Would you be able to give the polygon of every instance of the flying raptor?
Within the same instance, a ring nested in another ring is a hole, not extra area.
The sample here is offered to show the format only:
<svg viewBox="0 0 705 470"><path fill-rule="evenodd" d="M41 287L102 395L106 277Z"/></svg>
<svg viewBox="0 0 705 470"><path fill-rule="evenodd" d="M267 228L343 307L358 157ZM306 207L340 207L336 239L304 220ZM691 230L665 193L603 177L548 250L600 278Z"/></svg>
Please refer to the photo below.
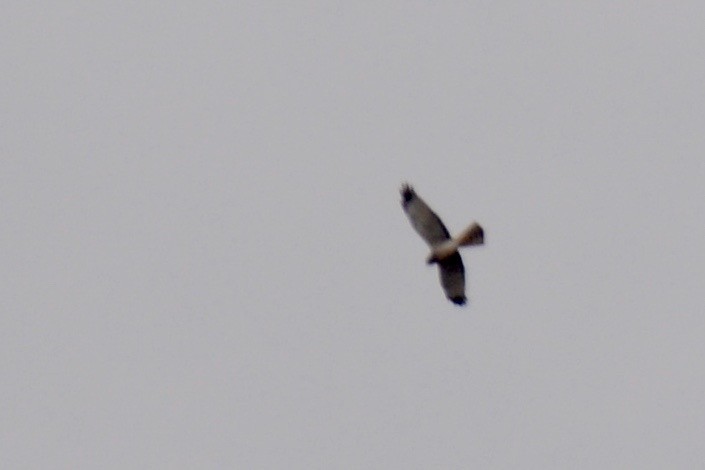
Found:
<svg viewBox="0 0 705 470"><path fill-rule="evenodd" d="M458 248L464 246L480 245L484 244L484 231L475 221L453 239L441 220L415 192L410 185L404 184L400 191L402 198L401 204L413 227L429 246L431 251L427 259L428 264L438 264L439 270L440 282L448 299L458 305L466 304L464 267Z"/></svg>

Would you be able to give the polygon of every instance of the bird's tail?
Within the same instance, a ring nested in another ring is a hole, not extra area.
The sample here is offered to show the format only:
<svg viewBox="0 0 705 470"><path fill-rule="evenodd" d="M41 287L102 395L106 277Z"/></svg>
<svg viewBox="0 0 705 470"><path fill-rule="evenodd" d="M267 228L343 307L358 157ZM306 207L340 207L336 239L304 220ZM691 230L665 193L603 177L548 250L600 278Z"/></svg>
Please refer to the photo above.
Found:
<svg viewBox="0 0 705 470"><path fill-rule="evenodd" d="M484 232L480 225L476 223L473 223L469 226L456 237L459 246L463 246L480 245L484 244Z"/></svg>

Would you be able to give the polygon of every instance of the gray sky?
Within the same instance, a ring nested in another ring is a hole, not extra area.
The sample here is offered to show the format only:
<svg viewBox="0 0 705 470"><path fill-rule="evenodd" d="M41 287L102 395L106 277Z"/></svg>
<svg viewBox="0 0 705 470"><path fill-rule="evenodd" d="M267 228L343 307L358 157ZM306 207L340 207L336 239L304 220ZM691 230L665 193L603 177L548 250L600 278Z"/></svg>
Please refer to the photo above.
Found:
<svg viewBox="0 0 705 470"><path fill-rule="evenodd" d="M383 2L6 2L0 22L1 180L0 404L0 458L3 468L696 468L705 464L705 311L702 300L705 287L705 58L703 52L705 9L696 2L477 2ZM423 264L427 251L399 207L398 186L409 180L454 232L476 219L485 227L487 246L463 251L469 279L469 307L457 308L444 298L434 269Z"/></svg>

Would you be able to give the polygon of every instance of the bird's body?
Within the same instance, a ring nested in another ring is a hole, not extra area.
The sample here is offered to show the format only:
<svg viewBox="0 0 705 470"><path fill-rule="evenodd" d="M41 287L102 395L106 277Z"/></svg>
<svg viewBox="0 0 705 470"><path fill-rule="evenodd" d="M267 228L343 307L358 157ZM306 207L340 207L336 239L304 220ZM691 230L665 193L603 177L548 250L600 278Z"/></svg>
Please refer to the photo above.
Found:
<svg viewBox="0 0 705 470"><path fill-rule="evenodd" d="M433 247L427 259L428 264L432 264L439 261L446 259L455 253L458 249L458 245L456 241L452 239L449 239Z"/></svg>
<svg viewBox="0 0 705 470"><path fill-rule="evenodd" d="M464 266L458 250L461 246L482 245L484 241L484 232L480 225L474 222L456 237L452 237L440 219L430 208L415 192L411 186L404 184L401 189L402 205L413 227L432 249L426 261L430 264L438 263L439 269L440 281L448 299L458 305L466 304Z"/></svg>

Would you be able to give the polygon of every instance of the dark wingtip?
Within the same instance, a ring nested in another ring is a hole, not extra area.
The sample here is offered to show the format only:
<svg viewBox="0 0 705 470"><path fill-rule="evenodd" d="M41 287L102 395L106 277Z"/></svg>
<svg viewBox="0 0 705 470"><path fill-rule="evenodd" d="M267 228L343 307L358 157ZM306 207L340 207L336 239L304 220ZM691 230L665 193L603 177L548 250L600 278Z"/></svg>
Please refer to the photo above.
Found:
<svg viewBox="0 0 705 470"><path fill-rule="evenodd" d="M408 183L404 183L401 188L400 192L402 196L403 200L402 202L404 203L408 202L413 198L415 194L413 189Z"/></svg>
<svg viewBox="0 0 705 470"><path fill-rule="evenodd" d="M462 306L463 305L465 305L467 300L465 296L458 296L454 297L449 297L449 301L450 299L454 304Z"/></svg>

